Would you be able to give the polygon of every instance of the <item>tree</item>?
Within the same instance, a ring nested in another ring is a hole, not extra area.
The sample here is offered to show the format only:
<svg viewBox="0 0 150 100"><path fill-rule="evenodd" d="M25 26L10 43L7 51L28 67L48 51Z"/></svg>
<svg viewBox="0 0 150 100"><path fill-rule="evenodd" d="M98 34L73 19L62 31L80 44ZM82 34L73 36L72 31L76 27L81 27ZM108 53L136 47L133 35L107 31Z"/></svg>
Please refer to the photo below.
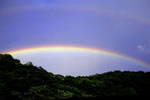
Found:
<svg viewBox="0 0 150 100"><path fill-rule="evenodd" d="M123 72L119 71L109 72L102 74L97 74L89 76L77 76L79 77L70 76L56 75L52 73L47 71L41 67L34 66L31 61L25 64L21 64L19 60L18 59L14 59L11 55L5 54L0 54L0 100L8 100L12 99L17 100L44 100L70 98L78 97L79 98L88 97L113 96L149 96L150 94L149 89L150 91L150 72L141 72L143 71L135 72L125 71Z"/></svg>

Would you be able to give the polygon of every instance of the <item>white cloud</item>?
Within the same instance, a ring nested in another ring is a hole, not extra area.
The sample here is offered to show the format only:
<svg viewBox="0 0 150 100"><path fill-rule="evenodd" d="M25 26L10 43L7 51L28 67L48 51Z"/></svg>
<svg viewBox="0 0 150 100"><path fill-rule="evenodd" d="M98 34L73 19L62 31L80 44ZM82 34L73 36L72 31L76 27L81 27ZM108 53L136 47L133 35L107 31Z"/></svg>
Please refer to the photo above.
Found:
<svg viewBox="0 0 150 100"><path fill-rule="evenodd" d="M137 47L139 50L140 51L144 53L150 53L150 45L140 45L142 44L138 45Z"/></svg>

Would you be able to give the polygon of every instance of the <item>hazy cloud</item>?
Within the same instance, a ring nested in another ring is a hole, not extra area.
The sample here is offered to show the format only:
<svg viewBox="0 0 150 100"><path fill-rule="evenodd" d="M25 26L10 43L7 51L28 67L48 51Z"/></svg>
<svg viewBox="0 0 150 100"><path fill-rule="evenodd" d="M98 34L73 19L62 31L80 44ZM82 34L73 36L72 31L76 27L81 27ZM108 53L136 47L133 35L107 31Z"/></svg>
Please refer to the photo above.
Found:
<svg viewBox="0 0 150 100"><path fill-rule="evenodd" d="M139 44L137 47L139 50L140 51L144 53L150 53L150 44L148 45L143 45Z"/></svg>

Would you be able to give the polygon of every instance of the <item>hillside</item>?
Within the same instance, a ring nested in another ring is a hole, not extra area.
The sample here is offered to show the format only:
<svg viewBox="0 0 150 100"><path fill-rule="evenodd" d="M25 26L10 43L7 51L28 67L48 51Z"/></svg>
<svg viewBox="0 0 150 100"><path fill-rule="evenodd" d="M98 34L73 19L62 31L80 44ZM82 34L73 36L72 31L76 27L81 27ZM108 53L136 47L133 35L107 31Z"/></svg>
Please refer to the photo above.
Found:
<svg viewBox="0 0 150 100"><path fill-rule="evenodd" d="M0 54L0 100L47 100L52 99L73 98L91 97L112 96L146 96L150 95L150 72L141 72L143 71L135 72L125 71L123 72L119 71L109 72L102 74L97 74L89 76L77 76L79 77L70 76L56 75L50 72L48 72L41 67L37 67L35 66L30 62L23 64L22 65L18 59L14 59L11 55L7 54Z"/></svg>

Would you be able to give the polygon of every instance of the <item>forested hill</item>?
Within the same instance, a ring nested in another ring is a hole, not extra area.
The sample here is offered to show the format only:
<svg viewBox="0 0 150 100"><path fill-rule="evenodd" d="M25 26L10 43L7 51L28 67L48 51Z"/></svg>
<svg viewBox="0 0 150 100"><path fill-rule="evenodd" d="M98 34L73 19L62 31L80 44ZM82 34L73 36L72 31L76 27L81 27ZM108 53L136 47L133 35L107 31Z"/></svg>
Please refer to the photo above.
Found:
<svg viewBox="0 0 150 100"><path fill-rule="evenodd" d="M14 59L11 55L5 54L0 54L0 100L43 100L69 98L93 97L110 96L135 96L150 95L150 72L145 73L141 71L139 72L131 72L127 71L123 72L119 71L109 72L102 74L97 74L89 76L80 76L76 77L70 76L54 75L53 73L49 72L48 72L41 67L37 67L35 66L30 62L26 64L21 64L19 60L18 59Z"/></svg>

